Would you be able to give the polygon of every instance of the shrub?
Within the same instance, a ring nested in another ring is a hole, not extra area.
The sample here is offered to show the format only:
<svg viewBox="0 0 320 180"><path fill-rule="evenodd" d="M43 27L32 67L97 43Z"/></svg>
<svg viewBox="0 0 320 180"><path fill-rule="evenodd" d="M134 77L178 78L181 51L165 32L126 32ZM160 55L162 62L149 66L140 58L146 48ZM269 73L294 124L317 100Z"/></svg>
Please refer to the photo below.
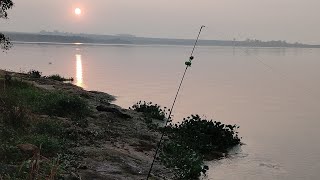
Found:
<svg viewBox="0 0 320 180"><path fill-rule="evenodd" d="M74 79L72 78L66 78L61 76L57 74L53 75L52 75L45 77L48 79L50 79L62 82L65 81L74 81Z"/></svg>
<svg viewBox="0 0 320 180"><path fill-rule="evenodd" d="M132 106L132 109L138 112L140 112L144 113L147 117L156 119L161 120L165 120L167 114L170 110L165 107L163 109L157 104L153 104L152 102L140 101L138 102Z"/></svg>
<svg viewBox="0 0 320 180"><path fill-rule="evenodd" d="M42 72L35 70L31 70L27 73L29 74L31 78L40 78L42 76Z"/></svg>
<svg viewBox="0 0 320 180"><path fill-rule="evenodd" d="M161 161L166 167L175 169L175 179L197 179L201 174L205 174L208 169L208 167L204 165L204 163L201 155L196 152L192 149L187 146L179 144L179 143L175 141L168 140L164 142L164 143L160 156Z"/></svg>
<svg viewBox="0 0 320 180"><path fill-rule="evenodd" d="M208 167L203 165L203 158L213 157L216 158L223 153L227 153L228 149L236 145L240 144L240 139L237 130L239 127L235 125L226 125L216 121L203 119L198 115L192 115L189 117L184 119L184 121L179 124L170 124L166 127L164 129L169 139L163 144L162 151L160 155L160 160L167 166L175 169L175 174L177 179L195 179L208 170Z"/></svg>
<svg viewBox="0 0 320 180"><path fill-rule="evenodd" d="M237 131L239 127L235 125L226 125L220 122L209 120L203 119L198 115L192 115L185 119L182 123L173 125L174 124L170 124L167 128L170 138L187 145L189 147L203 155L208 154L212 152L227 152L228 149L236 145L240 145L240 139Z"/></svg>

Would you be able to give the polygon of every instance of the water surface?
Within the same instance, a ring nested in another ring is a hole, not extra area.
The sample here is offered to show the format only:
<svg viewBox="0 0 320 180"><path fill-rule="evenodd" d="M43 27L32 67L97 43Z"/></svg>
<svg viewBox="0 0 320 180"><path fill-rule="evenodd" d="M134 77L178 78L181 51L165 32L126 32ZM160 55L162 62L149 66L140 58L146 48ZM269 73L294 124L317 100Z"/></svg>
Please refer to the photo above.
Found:
<svg viewBox="0 0 320 180"><path fill-rule="evenodd" d="M209 47L200 47L196 52L195 59L191 68L188 72L174 111L174 121L179 121L184 117L194 113L227 123L240 125L240 133L246 145L235 149L231 156L214 162L209 162L210 170L206 179L237 179L241 180L250 179L285 179L289 180L308 179L319 179L320 173L320 144L318 138L320 126L320 108L319 104L320 96L320 86L319 82L320 72L320 49L255 48ZM104 91L117 96L116 104L126 108L130 106L140 99L155 102L164 106L170 106L184 69L184 61L188 59L191 47L183 46L129 46L125 45L103 46L69 45L17 45L7 53L0 53L0 67L17 71L26 71L33 69L43 71L44 75L59 74L69 77L75 77L74 83L86 89Z"/></svg>

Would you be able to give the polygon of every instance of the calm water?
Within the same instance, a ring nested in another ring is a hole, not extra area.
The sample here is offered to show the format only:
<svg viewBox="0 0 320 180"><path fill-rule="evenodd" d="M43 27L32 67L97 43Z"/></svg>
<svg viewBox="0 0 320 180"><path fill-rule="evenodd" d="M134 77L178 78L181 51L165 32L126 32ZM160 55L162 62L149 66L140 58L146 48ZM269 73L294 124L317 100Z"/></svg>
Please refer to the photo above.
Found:
<svg viewBox="0 0 320 180"><path fill-rule="evenodd" d="M320 126L320 86L319 82L320 72L320 49L247 48L235 49L228 47L200 47L196 53L196 58L187 76L175 110L175 122L193 113L197 113L227 123L240 125L240 133L246 145L234 150L234 154L227 158L214 162L209 162L210 171L206 179L255 179L320 179L320 141L318 137ZM171 104L178 84L184 69L184 62L188 57L191 47L177 46L120 46L32 45L16 45L7 54L0 53L0 64L2 68L18 71L27 71L31 69L37 69L48 75L57 73L69 77L75 77L75 84L90 90L105 91L118 97L116 103L123 107L127 108L139 100L147 100L166 106Z"/></svg>

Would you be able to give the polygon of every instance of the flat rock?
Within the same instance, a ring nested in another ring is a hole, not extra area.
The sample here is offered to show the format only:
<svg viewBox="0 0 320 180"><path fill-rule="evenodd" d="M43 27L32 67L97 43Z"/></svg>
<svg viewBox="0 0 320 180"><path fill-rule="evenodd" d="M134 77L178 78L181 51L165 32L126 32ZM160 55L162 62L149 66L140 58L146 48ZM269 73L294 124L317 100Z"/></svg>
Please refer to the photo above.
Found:
<svg viewBox="0 0 320 180"><path fill-rule="evenodd" d="M113 107L109 107L101 105L100 105L96 107L97 110L101 112L108 112L113 113L121 117L122 118L131 118L131 116L122 112L118 109Z"/></svg>

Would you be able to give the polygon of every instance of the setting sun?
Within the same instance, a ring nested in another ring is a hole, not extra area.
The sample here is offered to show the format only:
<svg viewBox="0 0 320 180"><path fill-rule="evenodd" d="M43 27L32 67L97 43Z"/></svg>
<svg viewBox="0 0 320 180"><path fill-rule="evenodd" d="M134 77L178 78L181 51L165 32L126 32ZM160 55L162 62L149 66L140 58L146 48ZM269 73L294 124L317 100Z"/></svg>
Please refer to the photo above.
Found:
<svg viewBox="0 0 320 180"><path fill-rule="evenodd" d="M81 9L80 8L76 8L74 11L76 15L80 15L81 13Z"/></svg>

